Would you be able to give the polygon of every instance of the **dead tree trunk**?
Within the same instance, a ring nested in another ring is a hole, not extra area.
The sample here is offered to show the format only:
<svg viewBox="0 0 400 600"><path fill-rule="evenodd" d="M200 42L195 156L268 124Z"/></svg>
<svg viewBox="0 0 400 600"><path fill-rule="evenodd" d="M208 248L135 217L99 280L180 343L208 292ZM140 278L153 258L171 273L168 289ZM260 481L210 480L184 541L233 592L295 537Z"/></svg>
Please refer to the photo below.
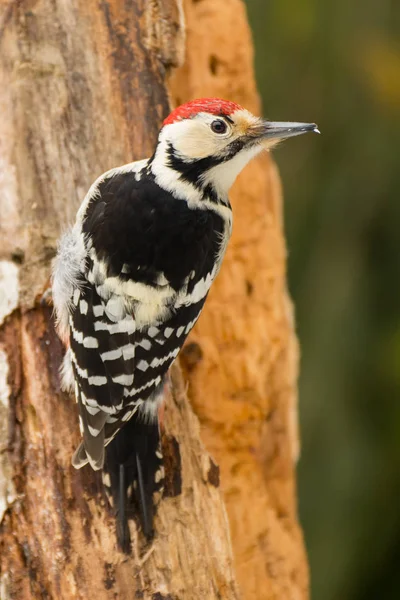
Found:
<svg viewBox="0 0 400 600"><path fill-rule="evenodd" d="M189 406L179 369L174 369L175 397L167 401L165 447L168 478L166 493L156 519L157 536L150 548L137 533L132 557L127 559L116 550L114 525L96 476L90 469L75 472L69 461L79 438L75 403L59 389L58 371L62 350L54 331L50 310L40 304L60 231L72 221L83 196L96 176L114 166L151 154L161 119L169 110L165 75L184 60L184 29L179 0L69 0L11 0L0 8L0 559L0 600L145 598L155 600L239 599L234 572L235 565L243 599L307 598L307 572L301 536L296 519L293 464L297 450L295 400L297 357L290 307L285 288L285 253L281 230L279 181L271 160L263 157L244 174L234 191L235 231L230 251L207 308L184 352L185 377L190 380L190 396L202 426L202 440L221 467L221 475L200 441L199 425ZM251 43L241 0L187 1L184 7L187 21L186 62L169 80L174 102L205 95L226 96L256 111L259 105L251 73ZM220 480L229 517L235 560L232 556L229 527L219 485Z"/></svg>

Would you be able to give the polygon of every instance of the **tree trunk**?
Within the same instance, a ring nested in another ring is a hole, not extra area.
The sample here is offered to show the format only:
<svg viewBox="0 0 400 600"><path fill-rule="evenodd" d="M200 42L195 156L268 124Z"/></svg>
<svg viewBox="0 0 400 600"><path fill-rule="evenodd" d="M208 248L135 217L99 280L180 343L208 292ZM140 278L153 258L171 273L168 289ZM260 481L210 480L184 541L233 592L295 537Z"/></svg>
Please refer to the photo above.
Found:
<svg viewBox="0 0 400 600"><path fill-rule="evenodd" d="M273 164L267 156L255 162L240 179L232 195L235 215L234 235L228 255L202 316L183 352L184 378L190 381L190 398L201 423L206 450L200 440L199 424L188 403L178 366L173 370L174 396L167 399L164 442L168 484L155 521L156 538L149 547L132 522L133 554L128 559L116 549L114 522L96 474L88 468L76 472L69 463L79 438L75 401L60 391L58 371L63 351L55 333L50 310L40 303L61 229L73 221L77 208L93 180L107 169L151 154L161 120L169 110L165 76L184 59L184 30L179 0L19 0L0 7L0 278L0 596L1 600L141 598L159 600L307 598L307 570L295 506L294 461L297 451L295 400L297 359L291 308L285 290L285 252L281 230L279 181ZM217 95L238 101L256 113L259 107L252 74L251 43L241 0L186 1L187 39L186 60L169 81L174 104L196 96ZM233 560L225 504L228 511L234 554ZM239 595L235 579L235 568L241 591Z"/></svg>
<svg viewBox="0 0 400 600"><path fill-rule="evenodd" d="M298 351L294 328L293 311L286 287L286 252L282 228L282 201L280 183L276 167L269 155L264 154L250 163L234 186L231 196L234 215L233 234L222 269L211 291L202 315L182 355L185 376L189 381L189 398L202 426L202 439L221 470L221 484L229 517L237 578L242 595L246 600L308 598L308 571L301 530L297 522L295 479L295 465L299 450L297 423L297 385ZM184 4L187 32L185 64L173 74L170 84L174 104L200 96L221 96L236 101L255 113L260 115L260 103L254 80L252 42L243 2L239 0L204 0L197 2L186 0ZM286 118L285 114L270 117Z"/></svg>

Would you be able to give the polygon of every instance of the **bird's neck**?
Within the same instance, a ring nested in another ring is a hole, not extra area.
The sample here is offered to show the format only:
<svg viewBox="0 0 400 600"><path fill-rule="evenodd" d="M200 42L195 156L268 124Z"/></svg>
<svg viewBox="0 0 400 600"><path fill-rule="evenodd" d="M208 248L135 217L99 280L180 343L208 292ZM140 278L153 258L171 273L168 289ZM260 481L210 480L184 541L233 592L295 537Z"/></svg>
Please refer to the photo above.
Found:
<svg viewBox="0 0 400 600"><path fill-rule="evenodd" d="M230 209L228 190L221 187L215 188L212 182L205 177L208 169L213 167L212 157L198 161L186 162L175 155L168 142L160 142L154 155L149 162L151 171L157 184L177 199L186 201L189 207L195 209L210 209L220 213L219 206Z"/></svg>
<svg viewBox="0 0 400 600"><path fill-rule="evenodd" d="M260 152L261 147L255 146L239 152L229 160L225 160L218 156L208 156L197 160L189 159L180 156L169 141L161 138L154 155L150 160L152 172L158 185L172 194L176 198L186 200L189 206L196 208L204 207L210 203L217 206L229 206L228 193L237 176L251 159Z"/></svg>

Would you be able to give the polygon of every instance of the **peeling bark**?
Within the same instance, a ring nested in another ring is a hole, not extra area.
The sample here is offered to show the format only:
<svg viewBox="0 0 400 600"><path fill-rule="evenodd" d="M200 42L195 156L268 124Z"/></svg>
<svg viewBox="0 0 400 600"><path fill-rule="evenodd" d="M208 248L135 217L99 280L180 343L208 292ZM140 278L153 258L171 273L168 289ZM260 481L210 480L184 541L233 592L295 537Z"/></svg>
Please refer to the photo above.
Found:
<svg viewBox="0 0 400 600"><path fill-rule="evenodd" d="M8 383L9 371L8 361L6 353L0 349L0 525L7 509L13 502L15 498L15 491L12 478L12 468L9 459L8 453L9 447L8 430L8 426L10 411L10 399L11 391Z"/></svg>
<svg viewBox="0 0 400 600"><path fill-rule="evenodd" d="M63 349L55 333L50 309L39 302L46 285L59 234L72 219L92 180L107 169L151 154L160 123L169 109L165 80L171 69L182 63L185 46L180 0L20 0L0 7L0 259L15 276L0 308L0 444L0 501L4 502L0 531L0 599L141 598L155 600L266 598L306 598L307 577L301 538L296 519L293 456L296 452L295 386L297 359L290 308L285 289L285 252L281 230L279 181L272 161L263 157L243 175L234 192L235 230L231 248L205 312L184 350L185 379L177 366L173 369L174 395L166 402L164 448L167 476L166 491L155 518L156 538L150 547L132 522L133 555L127 559L116 548L114 520L104 496L98 475L87 468L75 472L69 461L79 438L75 401L60 391L58 372ZM170 80L170 92L175 103L195 96L218 95L237 100L257 112L258 101L251 73L251 42L240 0L185 2L187 25L186 63ZM202 425L202 435L212 459L200 441L200 425L185 396L186 379L190 380L190 395ZM235 582L235 564L243 596ZM228 523L221 487L229 515ZM231 530L235 559L231 549Z"/></svg>

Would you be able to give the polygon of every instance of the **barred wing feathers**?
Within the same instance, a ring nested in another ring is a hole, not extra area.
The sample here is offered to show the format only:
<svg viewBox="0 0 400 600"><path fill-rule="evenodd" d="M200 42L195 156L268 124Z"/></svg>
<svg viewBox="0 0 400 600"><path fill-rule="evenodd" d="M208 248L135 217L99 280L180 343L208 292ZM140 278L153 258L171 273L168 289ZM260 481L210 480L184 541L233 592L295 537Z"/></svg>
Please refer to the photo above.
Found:
<svg viewBox="0 0 400 600"><path fill-rule="evenodd" d="M126 314L120 320L116 320L107 308L107 305L97 292L94 285L87 282L75 290L70 318L70 339L71 357L75 380L75 391L80 413L80 424L83 437L83 446L74 454L73 463L76 467L83 466L88 460L94 469L102 468L104 460L104 448L111 440L120 427L120 423L125 421L137 408L134 397L130 402L125 402L126 391L131 391L134 380L135 341L136 325L132 315Z"/></svg>

